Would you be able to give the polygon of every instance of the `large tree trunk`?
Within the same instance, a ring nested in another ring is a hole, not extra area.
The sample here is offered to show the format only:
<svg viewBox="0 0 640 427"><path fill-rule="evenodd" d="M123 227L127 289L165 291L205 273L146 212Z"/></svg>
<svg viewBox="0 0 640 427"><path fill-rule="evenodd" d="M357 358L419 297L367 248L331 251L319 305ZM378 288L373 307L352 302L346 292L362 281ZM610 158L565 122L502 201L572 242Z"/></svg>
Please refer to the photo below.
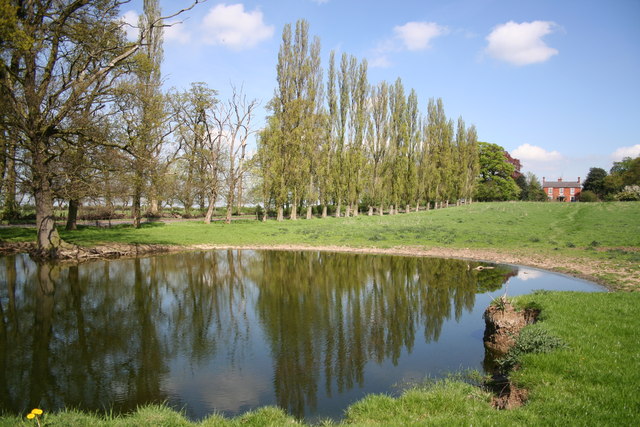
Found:
<svg viewBox="0 0 640 427"><path fill-rule="evenodd" d="M282 205L279 205L277 211L277 221L282 221L284 220L283 207Z"/></svg>
<svg viewBox="0 0 640 427"><path fill-rule="evenodd" d="M383 206L383 205L382 202L379 206L379 216L383 216L384 215Z"/></svg>
<svg viewBox="0 0 640 427"><path fill-rule="evenodd" d="M338 218L341 216L341 202L339 201L337 205L335 213L335 217Z"/></svg>
<svg viewBox="0 0 640 427"><path fill-rule="evenodd" d="M140 228L141 224L141 192L138 186L136 184L134 191L133 199L132 204L132 209L131 213L133 221L133 226L136 228Z"/></svg>
<svg viewBox="0 0 640 427"><path fill-rule="evenodd" d="M322 208L322 218L326 218L327 216L327 206L325 203Z"/></svg>
<svg viewBox="0 0 640 427"><path fill-rule="evenodd" d="M311 220L313 216L312 211L312 206L307 206L306 219Z"/></svg>
<svg viewBox="0 0 640 427"><path fill-rule="evenodd" d="M74 198L69 200L68 214L67 217L66 230L77 230L77 217L79 205L79 200Z"/></svg>
<svg viewBox="0 0 640 427"><path fill-rule="evenodd" d="M357 203L354 203L352 209L353 216L356 217L359 215L359 207Z"/></svg>
<svg viewBox="0 0 640 427"><path fill-rule="evenodd" d="M49 258L56 258L61 247L62 241L57 231L55 224L53 208L53 199L51 190L48 182L40 184L34 191L36 208L37 245L38 254L42 257Z"/></svg>
<svg viewBox="0 0 640 427"><path fill-rule="evenodd" d="M159 212L159 203L157 197L153 197L150 202L150 214L154 216L158 216Z"/></svg>
<svg viewBox="0 0 640 427"><path fill-rule="evenodd" d="M205 224L210 224L215 208L215 200L217 199L217 195L215 191L211 191L209 197L209 204L206 215L205 216Z"/></svg>
<svg viewBox="0 0 640 427"><path fill-rule="evenodd" d="M345 217L350 217L351 215L351 206L348 204L346 204L345 209Z"/></svg>
<svg viewBox="0 0 640 427"><path fill-rule="evenodd" d="M292 220L296 220L298 219L297 216L298 200L294 199L292 204L291 207L290 219Z"/></svg>
<svg viewBox="0 0 640 427"><path fill-rule="evenodd" d="M368 216L372 216L373 214L373 206L370 205L368 209Z"/></svg>
<svg viewBox="0 0 640 427"><path fill-rule="evenodd" d="M53 205L53 193L50 186L49 175L47 170L47 166L44 161L44 150L42 149L46 144L36 144L37 148L33 160L33 179L36 214L37 240L37 252L40 257L49 258L56 258L62 245L62 241L59 235L55 225Z"/></svg>
<svg viewBox="0 0 640 427"><path fill-rule="evenodd" d="M411 212L411 208L410 204L407 203L405 207L405 213L409 213Z"/></svg>
<svg viewBox="0 0 640 427"><path fill-rule="evenodd" d="M17 183L15 165L15 142L11 136L7 136L7 142L6 161L5 165L6 174L3 181L4 204L4 210L2 214L3 219L8 220L13 220L18 218L18 208L16 200L16 189Z"/></svg>

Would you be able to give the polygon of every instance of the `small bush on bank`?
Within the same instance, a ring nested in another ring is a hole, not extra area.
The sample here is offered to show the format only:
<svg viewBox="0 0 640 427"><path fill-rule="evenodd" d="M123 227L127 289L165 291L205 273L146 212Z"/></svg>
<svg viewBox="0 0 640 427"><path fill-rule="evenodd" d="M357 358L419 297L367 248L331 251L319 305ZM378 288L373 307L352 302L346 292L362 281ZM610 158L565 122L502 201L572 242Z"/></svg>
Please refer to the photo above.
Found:
<svg viewBox="0 0 640 427"><path fill-rule="evenodd" d="M553 350L561 348L565 348L568 346L561 339L551 334L540 325L532 325L523 328L519 335L513 348L502 358L497 361L502 371L509 371L519 364L523 355L533 353L547 353Z"/></svg>

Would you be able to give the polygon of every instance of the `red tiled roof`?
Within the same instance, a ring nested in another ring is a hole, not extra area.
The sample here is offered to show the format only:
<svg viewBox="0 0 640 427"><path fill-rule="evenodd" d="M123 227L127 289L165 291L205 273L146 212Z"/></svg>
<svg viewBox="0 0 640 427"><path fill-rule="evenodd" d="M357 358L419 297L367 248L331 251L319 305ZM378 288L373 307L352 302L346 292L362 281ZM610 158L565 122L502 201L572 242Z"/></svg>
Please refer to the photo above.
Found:
<svg viewBox="0 0 640 427"><path fill-rule="evenodd" d="M580 188L581 184L578 182L563 181L559 182L549 182L547 181L542 184L543 188Z"/></svg>

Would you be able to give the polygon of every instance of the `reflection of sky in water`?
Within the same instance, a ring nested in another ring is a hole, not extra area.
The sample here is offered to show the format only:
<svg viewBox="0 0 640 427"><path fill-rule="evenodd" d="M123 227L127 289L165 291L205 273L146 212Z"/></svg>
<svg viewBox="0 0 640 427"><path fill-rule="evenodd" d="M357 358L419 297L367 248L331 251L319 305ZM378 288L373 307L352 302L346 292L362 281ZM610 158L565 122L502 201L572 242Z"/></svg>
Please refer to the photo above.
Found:
<svg viewBox="0 0 640 427"><path fill-rule="evenodd" d="M39 384L45 404L48 390L57 390L50 408L76 403L93 410L115 403L125 409L153 401L166 401L196 420L217 411L232 416L260 406L278 404L310 420L341 416L346 406L369 393L397 393L402 384L413 383L463 369L482 369L484 322L481 315L491 301L507 292L510 297L540 289L598 291L603 289L588 282L527 267L501 266L476 272L479 262L310 252L300 253L240 251L216 251L203 253L174 254L136 260L103 261L79 265L74 280L67 267L56 269L56 295L48 299L36 293L37 267L24 256L0 258L0 297L5 314L9 298L6 280L10 258L16 271L15 298L17 322L9 322L25 329L9 336L25 337L23 343L0 343L8 362L25 356L16 349L27 349L41 338L33 335L34 309L55 301L50 321L53 332L45 348L52 349L45 367L50 384ZM8 384L0 384L13 392L13 401L28 401L30 368L37 365L27 359L23 365L7 366ZM73 384L67 366L77 366L80 377L89 375L99 389L87 389L83 398L69 398L87 385L81 380ZM103 342L118 333L125 334L130 353L120 347L114 350ZM19 411L0 396L0 409ZM80 320L87 334L83 342L77 334ZM84 365L104 367L87 374Z"/></svg>

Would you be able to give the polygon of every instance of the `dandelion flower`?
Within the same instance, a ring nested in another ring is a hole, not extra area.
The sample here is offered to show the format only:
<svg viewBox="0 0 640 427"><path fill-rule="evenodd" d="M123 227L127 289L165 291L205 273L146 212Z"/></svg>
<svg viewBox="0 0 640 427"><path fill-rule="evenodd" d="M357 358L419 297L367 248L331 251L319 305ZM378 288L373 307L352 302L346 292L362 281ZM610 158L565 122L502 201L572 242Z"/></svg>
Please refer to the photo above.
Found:
<svg viewBox="0 0 640 427"><path fill-rule="evenodd" d="M40 409L36 408L32 410L32 413L36 415L40 415L44 412Z"/></svg>
<svg viewBox="0 0 640 427"><path fill-rule="evenodd" d="M31 419L35 418L35 414L33 413L29 413L26 417L27 419Z"/></svg>

